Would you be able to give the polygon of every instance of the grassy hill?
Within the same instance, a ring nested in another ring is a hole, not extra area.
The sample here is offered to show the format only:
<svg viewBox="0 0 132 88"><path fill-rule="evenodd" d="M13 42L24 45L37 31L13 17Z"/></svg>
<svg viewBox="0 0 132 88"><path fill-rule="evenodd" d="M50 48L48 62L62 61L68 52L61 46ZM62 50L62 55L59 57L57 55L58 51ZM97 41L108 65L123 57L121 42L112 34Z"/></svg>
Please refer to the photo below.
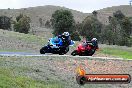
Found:
<svg viewBox="0 0 132 88"><path fill-rule="evenodd" d="M45 32L49 32L48 33L52 31L52 30L44 28L44 26L47 20L50 20L53 13L57 10L61 9L70 10L73 14L74 18L76 22L81 22L88 14L80 12L75 10L69 9L64 7L56 6L46 5L48 6L43 6L33 7L18 9L0 9L0 16L4 15L12 18L12 20L15 20L16 17L21 14L24 14L30 17L31 19L31 27L30 31L34 33L36 35L42 36L43 37L45 33ZM39 21L40 17L42 20L42 25L40 28L40 23Z"/></svg>
<svg viewBox="0 0 132 88"><path fill-rule="evenodd" d="M38 52L39 54L39 50L46 41L47 43L48 37L52 37L49 35L42 37L44 38L35 35L27 34L19 33L11 31L8 31L0 29L0 51L17 51L32 52Z"/></svg>
<svg viewBox="0 0 132 88"><path fill-rule="evenodd" d="M28 15L31 19L31 31L33 31L38 32L34 34L41 35L42 35L45 30L47 31L47 29L42 29L44 28L40 27L40 24L39 19L42 18L42 24L44 25L47 20L50 20L51 17L54 12L55 11L60 9L64 9L69 10L73 13L74 17L74 20L75 18L76 22L80 22L83 21L84 18L91 14L89 13L83 13L78 11L63 7L57 6L48 5L44 6L32 7L27 8L17 9L0 9L0 16L3 15L5 15L12 18L14 21L16 17L17 16L21 13ZM116 10L121 10L125 15L131 17L132 15L132 6L126 5L122 5L120 6L116 6L100 9L102 10L98 10L98 19L104 24L108 24L108 17L111 16L112 16L113 12L118 11Z"/></svg>
<svg viewBox="0 0 132 88"><path fill-rule="evenodd" d="M43 22L44 25L46 21L49 20L54 12L55 11L60 9L64 9L69 10L73 13L74 17L74 20L75 18L76 22L80 22L83 21L84 18L91 14L89 13L83 13L78 11L63 7L57 6L48 5L44 6L32 7L27 8L17 9L0 9L0 16L3 15L5 15L9 17L12 17L13 19L21 13L28 15L31 19L31 28L35 27L39 27L40 26L39 19L40 18L42 18ZM116 10L121 10L125 15L131 17L132 15L132 6L126 5L123 5L119 6L114 6L105 8L98 10L98 18L101 22L105 24L108 23L108 19L106 19L114 13L112 12L118 11Z"/></svg>
<svg viewBox="0 0 132 88"><path fill-rule="evenodd" d="M64 9L69 10L73 13L75 19L78 23L78 20L80 22L89 14L87 14L74 10L63 7L57 6L46 5L48 6L43 6L33 7L18 9L1 9L0 11L0 15L5 15L13 18L13 19L18 15L21 13L28 15L31 19L32 26L40 26L39 22L39 18L42 18L44 24L48 19L49 21L51 17L54 12L55 11L60 9Z"/></svg>
<svg viewBox="0 0 132 88"><path fill-rule="evenodd" d="M128 5L120 5L122 6L117 6L109 7L99 10L99 12L105 13L109 14L108 13L110 14L118 10L120 10L127 16L132 16L132 6Z"/></svg>
<svg viewBox="0 0 132 88"><path fill-rule="evenodd" d="M108 17L113 15L113 11L114 12L118 10L120 10L124 13L123 14L129 17L132 17L132 6L126 5L122 5L120 6L115 6L104 8L100 10L98 10L98 18L102 23L107 24L108 22Z"/></svg>

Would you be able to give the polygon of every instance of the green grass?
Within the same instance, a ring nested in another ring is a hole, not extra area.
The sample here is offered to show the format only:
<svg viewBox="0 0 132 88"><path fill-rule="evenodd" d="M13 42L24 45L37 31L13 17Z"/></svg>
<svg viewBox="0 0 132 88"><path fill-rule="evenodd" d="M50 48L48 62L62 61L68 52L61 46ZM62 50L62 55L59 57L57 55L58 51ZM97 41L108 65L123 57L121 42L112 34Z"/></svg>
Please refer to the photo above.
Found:
<svg viewBox="0 0 132 88"><path fill-rule="evenodd" d="M10 69L8 68L0 68L0 88L63 88L62 84L59 83L55 81L50 82L46 82L38 80L36 80L29 78L25 76L15 76L14 72Z"/></svg>
<svg viewBox="0 0 132 88"><path fill-rule="evenodd" d="M113 48L102 48L99 52L101 53L110 55L120 57L126 59L132 59L132 52L130 51L128 51L123 49Z"/></svg>

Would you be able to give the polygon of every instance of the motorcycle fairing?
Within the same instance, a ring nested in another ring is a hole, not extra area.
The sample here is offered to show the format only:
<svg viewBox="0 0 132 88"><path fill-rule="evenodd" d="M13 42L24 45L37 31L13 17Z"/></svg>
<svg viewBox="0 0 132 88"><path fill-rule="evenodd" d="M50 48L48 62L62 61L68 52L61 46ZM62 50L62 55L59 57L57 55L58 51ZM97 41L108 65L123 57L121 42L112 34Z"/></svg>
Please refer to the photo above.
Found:
<svg viewBox="0 0 132 88"><path fill-rule="evenodd" d="M56 45L55 46L57 45L62 46L62 42L63 42L61 38L55 37L54 38L50 38L50 43L49 41L50 45L54 45L52 46Z"/></svg>

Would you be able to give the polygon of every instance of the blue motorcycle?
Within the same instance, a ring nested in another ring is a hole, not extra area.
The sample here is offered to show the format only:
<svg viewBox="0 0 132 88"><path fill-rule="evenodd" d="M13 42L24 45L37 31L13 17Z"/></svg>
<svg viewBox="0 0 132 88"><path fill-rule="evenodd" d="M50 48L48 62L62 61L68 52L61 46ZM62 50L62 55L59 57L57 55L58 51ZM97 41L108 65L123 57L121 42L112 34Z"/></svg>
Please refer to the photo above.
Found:
<svg viewBox="0 0 132 88"><path fill-rule="evenodd" d="M70 40L70 44L67 46L65 46L64 41L62 38L54 37L55 38L50 38L47 45L41 48L40 51L41 54L50 53L62 55L67 53L69 50L69 46L72 45L70 46L74 45L74 41Z"/></svg>

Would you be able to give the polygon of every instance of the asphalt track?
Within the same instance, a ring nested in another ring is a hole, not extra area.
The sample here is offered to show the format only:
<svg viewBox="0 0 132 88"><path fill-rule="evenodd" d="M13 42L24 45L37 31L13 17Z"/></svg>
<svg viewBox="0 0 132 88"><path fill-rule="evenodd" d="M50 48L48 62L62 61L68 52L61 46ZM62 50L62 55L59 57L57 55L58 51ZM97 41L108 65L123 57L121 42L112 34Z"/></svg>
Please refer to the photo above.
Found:
<svg viewBox="0 0 132 88"><path fill-rule="evenodd" d="M65 55L51 54L42 54L36 53L38 54L34 53L20 52L0 52L0 56L5 56L9 57L14 56L16 56L20 57L18 56L22 57L26 56L30 56L33 57L31 56L38 57L36 56L42 57L47 56L56 57L54 56L59 57L71 57L84 58L97 59L105 59L118 60L126 60L122 58L117 58L103 57L97 57L93 56L95 57L91 56L77 56ZM127 60L128 60L128 59L127 58Z"/></svg>

